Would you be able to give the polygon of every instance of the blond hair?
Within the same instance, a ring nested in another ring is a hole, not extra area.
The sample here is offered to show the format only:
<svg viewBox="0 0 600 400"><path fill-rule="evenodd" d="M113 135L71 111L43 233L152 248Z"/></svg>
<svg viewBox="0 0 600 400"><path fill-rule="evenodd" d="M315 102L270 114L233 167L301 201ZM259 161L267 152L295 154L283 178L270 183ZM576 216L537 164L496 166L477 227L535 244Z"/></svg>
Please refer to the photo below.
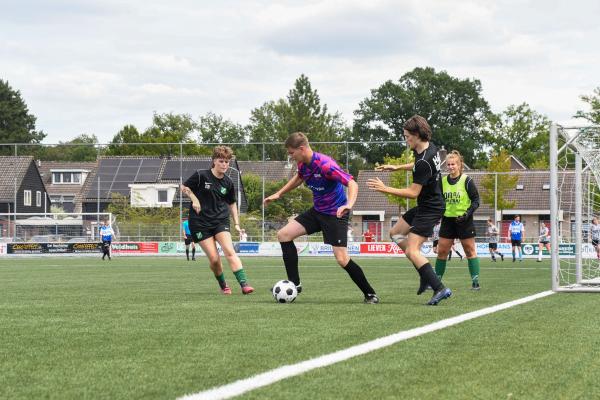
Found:
<svg viewBox="0 0 600 400"><path fill-rule="evenodd" d="M456 150L452 150L451 152L447 154L446 159L447 161L450 157L451 158L455 159L459 164L459 170L460 174L462 174L464 169L464 160L462 155Z"/></svg>

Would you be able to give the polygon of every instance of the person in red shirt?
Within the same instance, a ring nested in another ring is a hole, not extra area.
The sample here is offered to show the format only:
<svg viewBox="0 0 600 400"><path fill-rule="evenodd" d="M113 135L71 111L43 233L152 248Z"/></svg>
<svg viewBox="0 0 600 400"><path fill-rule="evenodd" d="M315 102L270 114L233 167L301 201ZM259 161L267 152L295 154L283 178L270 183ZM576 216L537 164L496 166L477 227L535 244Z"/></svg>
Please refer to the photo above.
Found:
<svg viewBox="0 0 600 400"><path fill-rule="evenodd" d="M368 228L363 234L363 235L365 242L372 242L374 237L373 232L372 234Z"/></svg>

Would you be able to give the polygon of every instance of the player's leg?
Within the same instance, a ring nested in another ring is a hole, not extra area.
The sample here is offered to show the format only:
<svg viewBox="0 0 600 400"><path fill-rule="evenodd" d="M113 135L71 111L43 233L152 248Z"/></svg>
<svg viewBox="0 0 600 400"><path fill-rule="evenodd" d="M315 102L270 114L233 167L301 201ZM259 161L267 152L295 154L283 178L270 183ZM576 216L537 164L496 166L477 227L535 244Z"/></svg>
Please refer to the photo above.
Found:
<svg viewBox="0 0 600 400"><path fill-rule="evenodd" d="M191 236L186 235L186 237L184 240L186 257L187 261L190 261L189 253L190 243L192 243Z"/></svg>
<svg viewBox="0 0 600 400"><path fill-rule="evenodd" d="M432 287L434 293L427 305L436 305L442 300L451 296L452 293L450 289L446 288L436 274L428 260L428 259L421 254L421 246L426 241L429 234L422 236L411 231L408 235L406 249L405 253L407 257L413 264L413 265L419 274L421 282L423 282Z"/></svg>
<svg viewBox="0 0 600 400"><path fill-rule="evenodd" d="M435 266L435 271L437 275L441 280L445 272L447 263L447 259L448 255L451 251L452 246L454 239L443 237L440 236L438 243L438 255L436 259Z"/></svg>
<svg viewBox="0 0 600 400"><path fill-rule="evenodd" d="M195 261L196 246L194 242L192 241L191 245L192 253L192 261Z"/></svg>
<svg viewBox="0 0 600 400"><path fill-rule="evenodd" d="M208 260L210 268L219 284L222 293L227 295L231 294L231 288L227 284L225 279L221 262L216 245L215 238L213 237L208 237L199 242L201 248L204 252Z"/></svg>
<svg viewBox="0 0 600 400"><path fill-rule="evenodd" d="M333 246L334 255L338 263L348 274L352 280L363 293L364 297L364 302L370 304L376 304L380 302L375 291L369 283L361 267L353 260L352 260L348 254L347 247L343 246Z"/></svg>
<svg viewBox="0 0 600 400"><path fill-rule="evenodd" d="M491 258L493 262L496 262L495 254L496 252L494 247L495 244L490 242L489 244L488 242L488 247Z"/></svg>
<svg viewBox="0 0 600 400"><path fill-rule="evenodd" d="M515 262L516 260L516 247L515 242L516 241L512 240L512 261Z"/></svg>
<svg viewBox="0 0 600 400"><path fill-rule="evenodd" d="M538 242L538 257L537 262L541 262L542 260L542 254L544 246L544 244L540 242Z"/></svg>
<svg viewBox="0 0 600 400"><path fill-rule="evenodd" d="M250 294L255 290L248 284L246 274L242 264L241 260L235 251L232 240L231 235L229 231L221 231L215 235L215 239L220 245L224 255L241 288L243 294Z"/></svg>
<svg viewBox="0 0 600 400"><path fill-rule="evenodd" d="M406 247L406 237L410 230L410 224L403 218L409 213L407 213L398 220L390 230L389 233L391 240L394 242L404 251Z"/></svg>
<svg viewBox="0 0 600 400"><path fill-rule="evenodd" d="M479 284L480 266L479 258L478 258L476 250L476 246L474 237L461 239L461 243L465 252L465 255L467 259L469 272L471 277L472 285L472 290L479 290L480 286Z"/></svg>
<svg viewBox="0 0 600 400"><path fill-rule="evenodd" d="M277 238L280 243L282 251L282 255L288 279L296 285L299 293L301 293L302 289L298 268L298 255L296 247L293 240L308 233L307 230L301 223L296 220L292 220L277 232ZM296 217L299 218L305 216L308 212Z"/></svg>

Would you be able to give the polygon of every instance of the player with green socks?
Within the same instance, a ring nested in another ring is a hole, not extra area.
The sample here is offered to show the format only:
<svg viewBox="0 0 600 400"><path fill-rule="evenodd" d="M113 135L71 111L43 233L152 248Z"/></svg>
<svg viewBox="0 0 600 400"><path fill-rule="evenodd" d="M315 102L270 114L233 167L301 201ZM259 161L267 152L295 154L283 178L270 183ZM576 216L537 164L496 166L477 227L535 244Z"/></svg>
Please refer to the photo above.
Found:
<svg viewBox="0 0 600 400"><path fill-rule="evenodd" d="M458 151L451 151L446 158L446 164L449 174L442 179L442 189L446 206L439 233L438 252L435 267L436 274L441 278L446 271L447 258L455 239L459 239L467 257L472 286L472 290L480 290L479 280L480 270L479 260L477 256L475 242L475 230L473 220L473 214L479 206L479 195L476 187L471 177L463 174L463 159Z"/></svg>

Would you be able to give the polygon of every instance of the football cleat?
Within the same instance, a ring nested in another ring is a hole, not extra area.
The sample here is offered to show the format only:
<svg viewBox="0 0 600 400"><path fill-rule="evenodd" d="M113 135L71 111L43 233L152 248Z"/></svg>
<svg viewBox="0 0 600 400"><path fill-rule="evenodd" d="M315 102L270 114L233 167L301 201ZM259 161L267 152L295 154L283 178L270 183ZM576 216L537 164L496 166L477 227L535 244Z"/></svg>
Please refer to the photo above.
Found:
<svg viewBox="0 0 600 400"><path fill-rule="evenodd" d="M242 293L245 295L250 294L254 292L254 288L248 285L241 287Z"/></svg>
<svg viewBox="0 0 600 400"><path fill-rule="evenodd" d="M302 291L302 285L300 282L297 286L296 284L297 293L300 294Z"/></svg>
<svg viewBox="0 0 600 400"><path fill-rule="evenodd" d="M436 292L434 294L430 300L427 304L428 305L438 305L439 302L447 298L451 297L452 293L451 289L447 288L443 288Z"/></svg>
<svg viewBox="0 0 600 400"><path fill-rule="evenodd" d="M377 295L375 294L369 294L365 296L364 301L365 304L377 304L379 303L379 299Z"/></svg>
<svg viewBox="0 0 600 400"><path fill-rule="evenodd" d="M225 295L231 295L232 293L232 291L230 287L229 286L225 286L225 287L221 289L222 294Z"/></svg>
<svg viewBox="0 0 600 400"><path fill-rule="evenodd" d="M473 283L471 289L471 290L475 291L479 291L480 290L480 286L479 283Z"/></svg>

